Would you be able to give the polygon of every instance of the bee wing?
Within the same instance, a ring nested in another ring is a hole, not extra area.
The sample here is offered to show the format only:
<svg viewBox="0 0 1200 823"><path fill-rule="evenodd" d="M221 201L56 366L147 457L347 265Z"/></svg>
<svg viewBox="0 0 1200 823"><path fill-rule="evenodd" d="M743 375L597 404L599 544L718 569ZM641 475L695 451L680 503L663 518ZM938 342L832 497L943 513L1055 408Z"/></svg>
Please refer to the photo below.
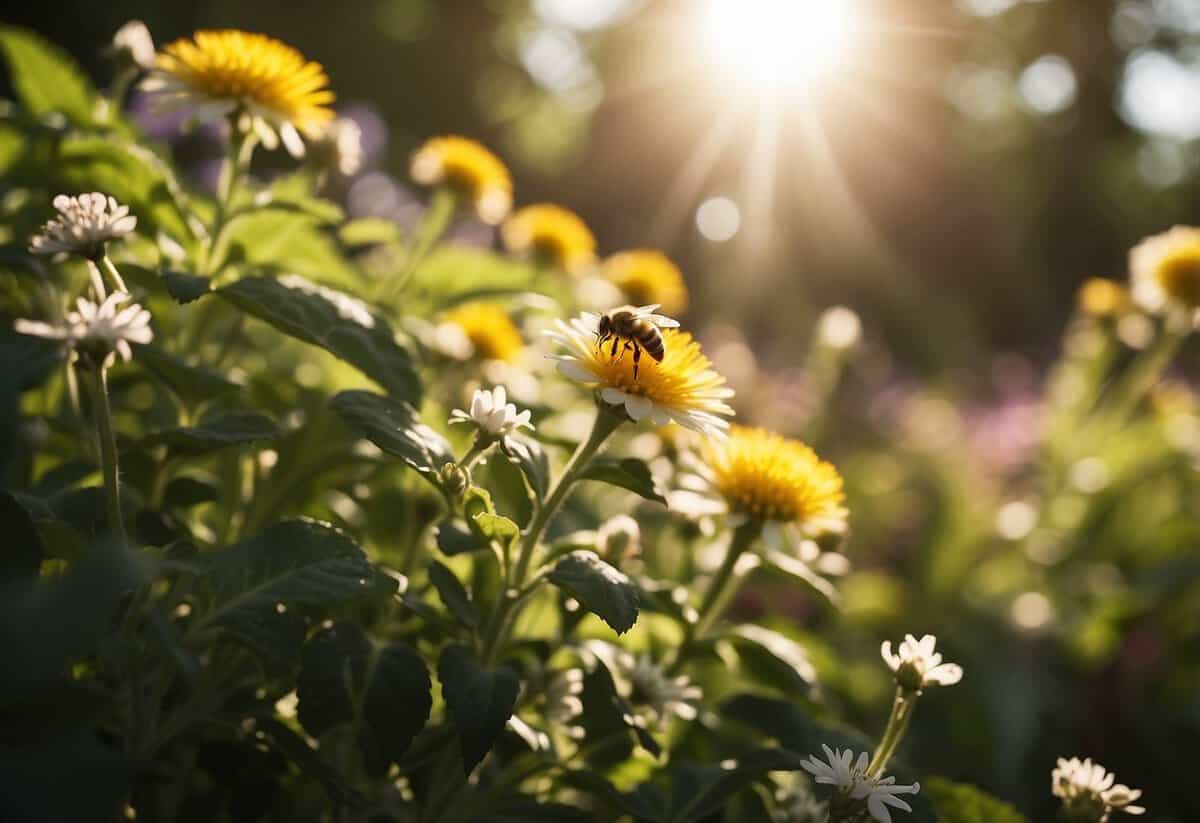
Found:
<svg viewBox="0 0 1200 823"><path fill-rule="evenodd" d="M677 328L681 325L677 320L663 315L653 314L648 315L642 315L642 318L649 321L659 328Z"/></svg>

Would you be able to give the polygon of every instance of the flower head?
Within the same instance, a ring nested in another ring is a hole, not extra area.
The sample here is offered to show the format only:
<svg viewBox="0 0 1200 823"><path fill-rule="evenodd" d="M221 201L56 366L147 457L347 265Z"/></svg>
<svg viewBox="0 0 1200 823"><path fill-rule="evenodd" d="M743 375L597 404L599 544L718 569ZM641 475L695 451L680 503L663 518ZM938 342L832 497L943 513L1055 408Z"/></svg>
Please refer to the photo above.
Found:
<svg viewBox="0 0 1200 823"><path fill-rule="evenodd" d="M238 111L249 118L248 125L268 149L276 147L280 139L294 157L305 154L301 134L314 139L335 114L328 106L335 98L328 86L329 79L321 65L307 60L299 51L271 37L231 29L196 31L191 38L181 38L167 45L157 58L155 70L144 87L161 95L166 107L193 107L198 117L212 120Z"/></svg>
<svg viewBox="0 0 1200 823"><path fill-rule="evenodd" d="M1133 297L1146 311L1161 312L1172 309L1195 316L1200 313L1200 228L1177 226L1165 232L1145 239L1130 251L1130 267Z"/></svg>
<svg viewBox="0 0 1200 823"><path fill-rule="evenodd" d="M571 725L584 709L580 696L584 688L584 672L577 668L563 671L554 676L547 684L541 699L545 716L550 722L565 726Z"/></svg>
<svg viewBox="0 0 1200 823"><path fill-rule="evenodd" d="M629 356L613 356L609 347L600 348L597 344L600 314L583 313L568 323L559 322L549 336L566 349L566 353L553 356L562 375L597 389L604 403L622 407L633 421L648 419L658 426L673 422L701 433L719 435L728 427L727 417L734 415L726 401L734 394L702 352L700 346L688 333L670 328L663 330L664 355L661 363L643 356L637 379L633 375L633 359ZM635 310L646 317L657 317L646 313L656 307L650 306Z"/></svg>
<svg viewBox="0 0 1200 823"><path fill-rule="evenodd" d="M506 247L512 252L521 255L529 255L543 262L572 274L578 273L595 260L595 239L585 222L576 214L559 206L548 204L538 204L522 208L511 216L502 226L502 238Z"/></svg>
<svg viewBox="0 0 1200 823"><path fill-rule="evenodd" d="M1062 799L1068 819L1091 823L1104 823L1113 810L1132 815L1144 815L1145 807L1132 804L1141 797L1142 791L1115 783L1115 775L1090 759L1080 760L1074 756L1068 760L1060 757L1052 774L1052 793Z"/></svg>
<svg viewBox="0 0 1200 823"><path fill-rule="evenodd" d="M918 794L920 786L918 782L910 785L897 784L892 776L871 776L867 774L870 756L865 752L860 753L856 760L851 750L834 750L823 744L826 759L823 761L812 755L800 765L812 775L815 783L833 786L838 791L832 805L844 804L858 808L865 806L870 815L881 823L891 823L890 807L911 811L911 806L898 796L904 794Z"/></svg>
<svg viewBox="0 0 1200 823"><path fill-rule="evenodd" d="M413 155L410 172L416 182L426 186L447 185L472 204L480 219L490 225L497 225L507 216L512 207L513 187L509 172L502 160L478 142L459 136L443 136L429 139Z"/></svg>
<svg viewBox="0 0 1200 823"><path fill-rule="evenodd" d="M504 386L497 386L490 391L478 390L474 392L469 412L458 409L452 411L449 423L473 423L481 432L496 438L506 437L522 427L533 429L530 419L530 410L518 411L515 405L507 402L507 395Z"/></svg>
<svg viewBox="0 0 1200 823"><path fill-rule="evenodd" d="M152 69L155 63L156 52L152 37L146 25L141 20L130 20L120 27L114 35L112 42L112 52L120 61L144 70Z"/></svg>
<svg viewBox="0 0 1200 823"><path fill-rule="evenodd" d="M665 722L674 715L686 720L694 720L698 714L696 704L704 694L686 675L670 675L665 668L646 655L636 656L628 652L620 652L616 658L616 673L621 682L623 696L646 711L650 722L657 725Z"/></svg>
<svg viewBox="0 0 1200 823"><path fill-rule="evenodd" d="M1082 313L1090 317L1101 318L1118 316L1126 312L1130 306L1130 295L1124 287L1115 281L1105 278L1095 277L1083 282L1076 294L1077 306Z"/></svg>
<svg viewBox="0 0 1200 823"><path fill-rule="evenodd" d="M449 311L443 318L444 323L457 327L471 344L469 348L482 359L512 362L518 359L524 349L524 344L520 332L504 309L494 303L474 302L463 304Z"/></svg>
<svg viewBox="0 0 1200 823"><path fill-rule="evenodd" d="M608 258L603 265L603 275L621 290L627 300L635 305L648 304L658 304L666 314L676 315L687 307L688 292L681 273L677 266L661 253L653 250L640 249L618 253Z"/></svg>
<svg viewBox="0 0 1200 823"><path fill-rule="evenodd" d="M315 153L324 165L345 177L351 177L361 170L364 160L362 144L362 129L355 120L344 117L338 117L324 124L317 133L317 141L314 147Z"/></svg>
<svg viewBox="0 0 1200 823"><path fill-rule="evenodd" d="M963 673L961 666L951 663L943 663L942 654L935 652L936 636L926 634L919 640L909 633L900 645L896 653L892 653L892 644L889 640L882 643L881 654L885 662L896 675L897 684L906 691L919 692L929 685L947 686L956 684L962 679Z"/></svg>
<svg viewBox="0 0 1200 823"><path fill-rule="evenodd" d="M92 364L110 365L114 353L127 362L132 356L131 343L147 344L153 339L149 312L137 303L121 306L130 299L126 293L113 293L98 305L81 297L76 301L77 310L67 313L60 323L52 324L22 319L16 321L14 328L19 333L62 342Z"/></svg>
<svg viewBox="0 0 1200 823"><path fill-rule="evenodd" d="M113 198L97 192L75 196L57 195L52 202L59 215L43 225L40 233L31 238L30 249L35 254L72 254L97 261L104 256L107 242L133 232L138 219L129 213L129 207L120 204Z"/></svg>

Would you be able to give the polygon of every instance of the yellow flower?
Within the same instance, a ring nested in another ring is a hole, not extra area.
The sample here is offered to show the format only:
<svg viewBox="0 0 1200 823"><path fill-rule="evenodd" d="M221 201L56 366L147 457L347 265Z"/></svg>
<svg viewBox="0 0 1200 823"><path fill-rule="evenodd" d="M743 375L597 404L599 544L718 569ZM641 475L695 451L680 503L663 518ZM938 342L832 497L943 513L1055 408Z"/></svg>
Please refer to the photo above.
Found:
<svg viewBox="0 0 1200 823"><path fill-rule="evenodd" d="M239 111L249 118L249 125L267 148L275 148L279 138L293 155L300 156L305 150L300 134L315 138L322 126L333 118L333 112L328 106L334 99L334 93L327 88L328 78L320 64L306 60L299 51L273 38L237 30L200 30L190 38L181 38L168 45L157 57L155 70L147 80L146 89L161 93L169 106L193 107L202 119L220 117Z"/></svg>
<svg viewBox="0 0 1200 823"><path fill-rule="evenodd" d="M1194 314L1200 311L1200 228L1177 226L1165 232L1145 239L1130 252L1130 264L1132 289L1135 300L1150 312L1161 312L1172 307Z"/></svg>
<svg viewBox="0 0 1200 823"><path fill-rule="evenodd" d="M713 487L726 501L730 512L762 521L796 525L805 533L814 536L845 531L846 516L842 479L835 466L822 460L805 444L762 429L734 425L727 439L707 442L702 446L702 455L711 475Z"/></svg>
<svg viewBox="0 0 1200 823"><path fill-rule="evenodd" d="M1112 317L1125 313L1130 305L1130 298L1126 289L1119 284L1107 278L1091 278L1081 285L1076 296L1078 308L1085 314L1097 318Z"/></svg>
<svg viewBox="0 0 1200 823"><path fill-rule="evenodd" d="M641 249L618 253L605 260L603 274L622 291L628 301L635 305L658 304L666 314L674 315L684 311L688 302L688 292L681 273L677 266L661 253L653 250Z"/></svg>
<svg viewBox="0 0 1200 823"><path fill-rule="evenodd" d="M427 140L413 156L410 171L414 180L423 185L447 185L472 204L480 219L490 225L496 225L507 216L512 207L513 187L509 171L501 160L481 144L466 138L455 136L442 136Z"/></svg>
<svg viewBox="0 0 1200 823"><path fill-rule="evenodd" d="M477 302L460 305L446 314L443 320L460 328L474 348L474 353L485 360L515 361L523 351L524 345L520 332L503 309L492 303Z"/></svg>
<svg viewBox="0 0 1200 823"><path fill-rule="evenodd" d="M557 329L549 333L550 337L566 349L566 353L554 356L563 375L597 389L602 400L609 405L622 406L633 421L647 419L659 426L673 422L699 433L720 436L727 428L733 410L726 402L733 394L722 376L714 370L698 344L688 333L670 327L662 331L665 353L661 363L647 356L642 356L637 379L633 377L633 358L628 353L614 357L607 345L603 350L597 345L599 314L583 313L569 323L559 321Z"/></svg>
<svg viewBox="0 0 1200 823"><path fill-rule="evenodd" d="M573 274L590 265L595 259L595 239L587 225L579 216L564 208L549 204L538 204L522 208L510 217L503 226L502 235L505 246L516 254L527 255Z"/></svg>

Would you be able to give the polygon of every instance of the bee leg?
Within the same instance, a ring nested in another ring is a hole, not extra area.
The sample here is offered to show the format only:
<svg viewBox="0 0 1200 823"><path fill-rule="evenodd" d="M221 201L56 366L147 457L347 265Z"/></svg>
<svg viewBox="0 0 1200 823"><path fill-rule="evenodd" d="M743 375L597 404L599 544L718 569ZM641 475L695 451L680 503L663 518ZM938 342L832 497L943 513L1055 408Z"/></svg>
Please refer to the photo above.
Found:
<svg viewBox="0 0 1200 823"><path fill-rule="evenodd" d="M599 352L603 354L603 348L606 341L608 337L597 332L596 335L596 346Z"/></svg>
<svg viewBox="0 0 1200 823"><path fill-rule="evenodd" d="M641 346L634 342L633 349L633 377L635 382L637 381L639 366L639 362L641 358L642 352Z"/></svg>
<svg viewBox="0 0 1200 823"><path fill-rule="evenodd" d="M621 342L621 338L615 335L614 334L612 344L610 352L610 358L616 357L618 344Z"/></svg>

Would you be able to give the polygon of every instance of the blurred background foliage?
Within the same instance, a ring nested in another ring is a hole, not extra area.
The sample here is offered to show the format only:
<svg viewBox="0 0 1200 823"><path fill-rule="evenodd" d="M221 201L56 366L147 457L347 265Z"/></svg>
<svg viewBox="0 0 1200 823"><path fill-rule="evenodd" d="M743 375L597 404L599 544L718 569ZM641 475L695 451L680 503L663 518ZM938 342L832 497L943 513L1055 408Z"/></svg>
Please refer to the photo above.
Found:
<svg viewBox="0 0 1200 823"><path fill-rule="evenodd" d="M855 564L836 611L785 581L764 579L743 594L738 609L808 643L834 705L859 726L878 727L890 685L875 653L880 639L931 630L968 672L962 687L923 702L905 754L926 771L980 784L1044 821L1053 812L1047 777L1055 756L1090 755L1145 791L1151 820L1200 820L1189 754L1200 746L1200 418L1196 415L1194 339L1174 361L1174 381L1156 387L1133 415L1120 398L1142 395L1095 367L1097 351L1118 367L1132 356L1109 320L1077 316L1073 294L1088 276L1124 277L1126 250L1145 234L1200 220L1200 1L1184 0L859 0L845 58L838 70L801 89L763 91L743 84L718 56L702 0L385 0L150 3L66 1L6 8L6 22L29 26L76 55L101 83L109 76L96 46L128 18L144 19L160 44L200 27L234 26L277 36L327 66L342 110L363 125L369 167L341 186L350 213L413 223L421 202L401 173L414 146L433 133L462 133L493 145L513 166L519 203L551 199L577 210L594 228L605 252L649 244L680 262L693 297L687 318L739 392L740 417L809 439L847 475L854 531L848 551ZM841 302L862 315L863 342L843 351L815 326L821 309ZM221 148L202 131L176 142L198 181L212 180ZM1081 380L1092 396L1107 384L1108 406L1076 408ZM461 233L462 243L492 243L479 228ZM649 552L647 562L668 571L674 558Z"/></svg>

